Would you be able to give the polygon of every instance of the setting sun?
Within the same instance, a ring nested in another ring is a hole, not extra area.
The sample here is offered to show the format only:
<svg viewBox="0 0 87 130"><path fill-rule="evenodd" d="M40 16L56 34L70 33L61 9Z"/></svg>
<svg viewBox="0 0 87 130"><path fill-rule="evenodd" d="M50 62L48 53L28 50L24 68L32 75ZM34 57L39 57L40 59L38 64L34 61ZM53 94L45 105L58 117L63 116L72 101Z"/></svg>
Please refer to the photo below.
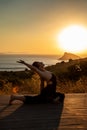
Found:
<svg viewBox="0 0 87 130"><path fill-rule="evenodd" d="M60 32L58 36L57 34L57 42L59 43L60 47L61 48L65 51L74 52L80 52L85 50L86 48L87 50L87 29L84 27L76 25L72 25L72 26L67 27Z"/></svg>

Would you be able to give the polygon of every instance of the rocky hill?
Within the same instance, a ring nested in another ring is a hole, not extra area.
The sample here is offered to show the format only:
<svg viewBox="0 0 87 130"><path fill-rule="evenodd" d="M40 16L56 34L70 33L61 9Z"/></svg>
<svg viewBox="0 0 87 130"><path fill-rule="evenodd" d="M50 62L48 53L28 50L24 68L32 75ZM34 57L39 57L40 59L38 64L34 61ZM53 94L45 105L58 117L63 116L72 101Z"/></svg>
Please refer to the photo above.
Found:
<svg viewBox="0 0 87 130"><path fill-rule="evenodd" d="M80 57L74 54L65 52L63 56L58 59L59 60L66 60L73 59L71 60L80 59Z"/></svg>

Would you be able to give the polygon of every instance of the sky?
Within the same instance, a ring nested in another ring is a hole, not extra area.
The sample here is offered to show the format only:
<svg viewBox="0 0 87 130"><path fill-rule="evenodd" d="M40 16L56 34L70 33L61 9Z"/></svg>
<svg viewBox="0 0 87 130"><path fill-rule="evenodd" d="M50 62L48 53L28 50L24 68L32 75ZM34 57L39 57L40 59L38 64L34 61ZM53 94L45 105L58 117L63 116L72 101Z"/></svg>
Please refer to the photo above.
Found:
<svg viewBox="0 0 87 130"><path fill-rule="evenodd" d="M58 42L56 42L56 40L55 36L60 33L61 30L67 26L75 24L80 25L87 27L87 0L0 0L0 53L16 53L35 54L59 54L63 53L63 51L60 47Z"/></svg>

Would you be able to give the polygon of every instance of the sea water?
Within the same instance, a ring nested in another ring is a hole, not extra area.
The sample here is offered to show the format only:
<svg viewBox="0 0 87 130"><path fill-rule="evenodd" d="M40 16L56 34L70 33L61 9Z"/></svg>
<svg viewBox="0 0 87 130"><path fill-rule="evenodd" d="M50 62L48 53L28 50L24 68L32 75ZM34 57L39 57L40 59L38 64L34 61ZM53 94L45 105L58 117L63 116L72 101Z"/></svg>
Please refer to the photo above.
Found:
<svg viewBox="0 0 87 130"><path fill-rule="evenodd" d="M59 62L58 60L59 56L57 55L34 55L20 54L2 54L4 55L0 55L0 71L20 71L26 69L27 67L22 64L16 62L21 59L21 60L25 60L24 61L29 63L30 64L31 64L35 61L39 61L44 63L46 67L47 66L53 65Z"/></svg>

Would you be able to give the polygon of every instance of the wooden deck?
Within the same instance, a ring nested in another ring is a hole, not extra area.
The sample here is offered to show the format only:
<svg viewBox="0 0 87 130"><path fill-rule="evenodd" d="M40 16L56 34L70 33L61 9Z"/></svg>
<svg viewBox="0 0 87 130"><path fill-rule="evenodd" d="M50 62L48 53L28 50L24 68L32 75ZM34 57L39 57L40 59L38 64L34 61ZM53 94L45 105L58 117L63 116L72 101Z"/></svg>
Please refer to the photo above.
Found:
<svg viewBox="0 0 87 130"><path fill-rule="evenodd" d="M63 104L40 104L24 105L20 102L14 102L13 105L8 106L9 96L5 95L4 96L0 96L0 130L87 130L87 93L83 93L85 94L67 94L65 95L65 99Z"/></svg>

